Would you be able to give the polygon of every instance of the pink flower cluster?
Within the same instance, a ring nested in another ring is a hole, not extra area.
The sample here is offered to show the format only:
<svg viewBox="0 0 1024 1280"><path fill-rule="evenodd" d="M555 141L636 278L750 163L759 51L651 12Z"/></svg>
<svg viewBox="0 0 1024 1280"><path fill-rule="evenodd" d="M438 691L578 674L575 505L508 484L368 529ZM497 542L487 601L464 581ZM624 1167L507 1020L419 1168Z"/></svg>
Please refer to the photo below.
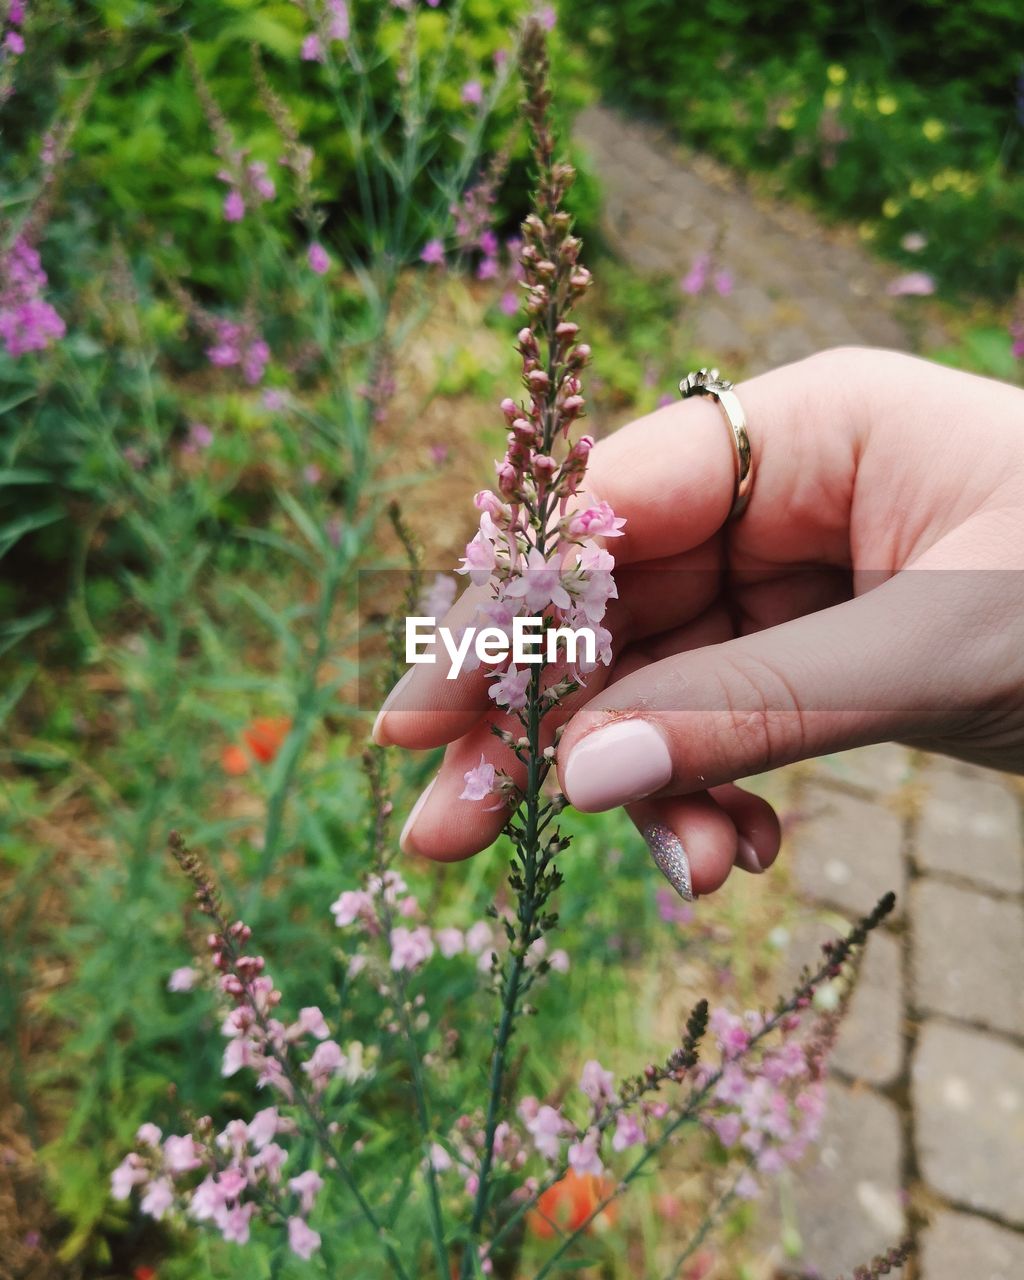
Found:
<svg viewBox="0 0 1024 1280"><path fill-rule="evenodd" d="M23 237L18 237L4 256L0 257L0 339L9 355L17 357L31 351L43 350L64 336L66 325L54 309L41 295L48 281L38 251Z"/></svg>
<svg viewBox="0 0 1024 1280"><path fill-rule="evenodd" d="M741 1176L736 1193L749 1199L760 1192L754 1172L771 1175L800 1160L808 1147L819 1135L825 1104L821 1045L801 1042L794 1034L802 1024L798 1014L782 1021L782 1044L748 1056L752 1040L765 1026L762 1014L749 1010L741 1017L717 1008L710 1017L709 1028L715 1038L722 1060L721 1074L713 1086L712 1096L719 1109L706 1122L724 1147L743 1149L752 1161L752 1170ZM698 1072L698 1083L707 1076Z"/></svg>
<svg viewBox="0 0 1024 1280"><path fill-rule="evenodd" d="M695 257L687 273L680 281L680 290L690 296L700 296L711 290L723 297L730 295L734 284L732 274L727 270L716 267L711 253L703 252Z"/></svg>
<svg viewBox="0 0 1024 1280"><path fill-rule="evenodd" d="M291 1252L307 1260L320 1248L321 1238L307 1223L324 1180L314 1169L306 1170L286 1180L283 1171L289 1154L274 1138L296 1133L295 1121L281 1115L274 1106L258 1111L251 1121L233 1120L215 1137L209 1117L198 1122L196 1134L162 1136L161 1130L149 1122L140 1127L135 1138L139 1149L129 1154L111 1174L111 1190L115 1199L124 1200L139 1192L141 1212L159 1221L171 1212L186 1216L197 1222L211 1222L227 1241L242 1244L249 1242L252 1219L261 1214L286 1223Z"/></svg>
<svg viewBox="0 0 1024 1280"><path fill-rule="evenodd" d="M483 972L490 972L492 955L498 946L497 932L489 921L479 921L464 930L452 926L433 928L420 922L422 911L419 903L399 873L389 870L381 876L370 876L365 889L344 891L330 907L336 924L340 929L358 925L368 936L381 937L387 932L388 968L393 972L415 972L437 954L447 960L463 954L477 959L478 968ZM534 968L545 960L548 969L563 973L567 972L570 964L568 954L560 949L548 956L546 941L537 939L526 961ZM350 961L349 972L352 977L366 966L366 956L358 953ZM396 917L410 923L395 924Z"/></svg>
<svg viewBox="0 0 1024 1280"><path fill-rule="evenodd" d="M236 321L225 318L211 317L207 325L211 332L213 341L206 353L211 363L219 367L239 366L246 381L253 386L262 380L270 355L268 344L250 321Z"/></svg>
<svg viewBox="0 0 1024 1280"><path fill-rule="evenodd" d="M26 7L23 0L7 0L6 5L0 5L0 106L14 95L13 73L14 65L25 52L25 41L21 29L25 21Z"/></svg>
<svg viewBox="0 0 1024 1280"><path fill-rule="evenodd" d="M229 189L223 203L223 215L227 222L239 222L244 218L248 202L266 203L273 199L276 193L275 184L269 176L266 164L262 162L244 162L242 153L236 153L231 167L220 170L217 175L219 180L228 185Z"/></svg>
<svg viewBox="0 0 1024 1280"><path fill-rule="evenodd" d="M333 42L346 43L350 36L350 18L346 0L326 0L317 13L307 9L316 22L318 30L306 36L301 46L301 58L305 61L325 62L325 49Z"/></svg>

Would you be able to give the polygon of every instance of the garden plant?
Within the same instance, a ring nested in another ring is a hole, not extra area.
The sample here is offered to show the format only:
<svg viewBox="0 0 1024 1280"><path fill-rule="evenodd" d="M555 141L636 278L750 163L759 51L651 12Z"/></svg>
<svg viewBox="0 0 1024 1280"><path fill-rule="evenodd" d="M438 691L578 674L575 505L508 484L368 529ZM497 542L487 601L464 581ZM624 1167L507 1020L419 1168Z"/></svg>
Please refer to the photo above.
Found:
<svg viewBox="0 0 1024 1280"><path fill-rule="evenodd" d="M0 389L5 653L19 660L4 693L1 1024L11 1058L8 1089L53 1187L59 1262L91 1275L449 1277L631 1274L628 1206L656 1171L680 1162L704 1170L696 1210L665 1227L650 1275L698 1277L708 1239L807 1153L823 1122L825 1068L866 942L894 905L890 894L771 1006L694 998L663 1057L634 1056L613 1072L601 1035L578 1045L567 1014L630 987L608 962L634 905L657 928L686 926L693 908L656 878L643 853L617 903L595 910L587 900L589 869L626 841L625 824L571 815L553 784L560 724L575 695L610 662L616 639L604 629L622 520L586 491L587 295L596 292L574 224L573 172L552 106L550 8L328 0L273 6L211 40L199 14L153 53L154 74L184 89L204 145L187 182L145 195L152 172L124 179L153 221L105 235L62 189L100 174L108 85L139 47L120 46L112 68L80 59L45 125L52 89L32 66L32 38L62 40L18 0L0 0L0 112L23 106L0 169ZM520 615L597 633L595 661L494 667L485 674L500 721L457 803L500 808L507 819L497 857L455 874L401 856L393 808L418 766L367 740L366 684L383 692L401 668L383 641L404 613L507 626ZM485 321L510 354L489 433L506 448L493 485L474 496L478 527L456 572L429 581L401 502L440 481L458 436L436 440L433 475L416 477L402 429L437 392L412 358L445 289L491 288ZM314 78L333 121L292 101L296 68ZM908 1251L898 1244L857 1273L872 1278L900 1267ZM223 102L222 57L250 90ZM60 658L88 673L72 687L58 675ZM37 1240L16 1243L27 1271Z"/></svg>

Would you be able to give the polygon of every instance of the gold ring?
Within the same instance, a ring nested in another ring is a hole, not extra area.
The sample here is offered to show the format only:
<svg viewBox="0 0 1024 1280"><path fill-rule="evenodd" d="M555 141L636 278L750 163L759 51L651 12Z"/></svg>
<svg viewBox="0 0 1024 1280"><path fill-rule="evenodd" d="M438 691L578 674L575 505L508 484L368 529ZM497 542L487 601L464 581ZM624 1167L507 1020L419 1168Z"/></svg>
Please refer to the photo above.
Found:
<svg viewBox="0 0 1024 1280"><path fill-rule="evenodd" d="M719 403L730 429L736 470L733 500L728 519L738 518L746 508L753 483L753 469L751 449L745 412L731 382L721 377L717 369L704 368L690 373L679 382L679 391L684 400L696 395L709 396Z"/></svg>

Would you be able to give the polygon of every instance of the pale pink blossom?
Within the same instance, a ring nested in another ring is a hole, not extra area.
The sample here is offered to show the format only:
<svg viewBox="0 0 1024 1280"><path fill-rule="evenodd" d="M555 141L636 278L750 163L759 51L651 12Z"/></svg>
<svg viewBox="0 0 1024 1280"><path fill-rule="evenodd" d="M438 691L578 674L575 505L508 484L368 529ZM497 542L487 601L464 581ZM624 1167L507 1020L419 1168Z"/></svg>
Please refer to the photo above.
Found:
<svg viewBox="0 0 1024 1280"><path fill-rule="evenodd" d="M140 1203L140 1208L143 1213L157 1220L161 1220L169 1208L173 1207L174 1195L172 1183L169 1178L159 1178L149 1184Z"/></svg>
<svg viewBox="0 0 1024 1280"><path fill-rule="evenodd" d="M429 930L425 925L411 930L404 927L397 927L391 930L389 942L391 947L390 966L394 971L407 970L415 970L432 957L434 947Z"/></svg>
<svg viewBox="0 0 1024 1280"><path fill-rule="evenodd" d="M167 983L167 990L176 993L192 991L201 975L198 969L188 966L183 966L172 971Z"/></svg>
<svg viewBox="0 0 1024 1280"><path fill-rule="evenodd" d="M342 892L336 901L329 907L334 917L336 926L343 927L350 925L359 919L364 920L373 919L373 901L371 895L365 891L359 890L351 890Z"/></svg>
<svg viewBox="0 0 1024 1280"><path fill-rule="evenodd" d="M487 762L482 752L477 766L465 772L464 777L465 786L459 798L471 801L480 801L492 795L495 787L496 771L494 766Z"/></svg>
<svg viewBox="0 0 1024 1280"><path fill-rule="evenodd" d="M447 927L436 931L434 937L439 951L444 958L451 958L465 950L465 939L462 931L453 927Z"/></svg>
<svg viewBox="0 0 1024 1280"><path fill-rule="evenodd" d="M217 1221L225 1241L240 1244L248 1243L250 1236L250 1221L257 1208L255 1204L250 1202L243 1205L239 1205L227 1210Z"/></svg>
<svg viewBox="0 0 1024 1280"><path fill-rule="evenodd" d="M483 88L480 82L474 79L466 82L463 86L461 92L461 97L464 104L471 105L478 105L482 103L483 99Z"/></svg>
<svg viewBox="0 0 1024 1280"><path fill-rule="evenodd" d="M642 1143L644 1139L643 1129L638 1118L632 1113L620 1111L616 1118L616 1126L612 1141L613 1150L618 1152Z"/></svg>
<svg viewBox="0 0 1024 1280"><path fill-rule="evenodd" d="M338 1044L331 1040L325 1040L318 1045L307 1062L302 1065L302 1069L309 1077L315 1089L322 1090L332 1078L343 1073L348 1064L348 1060Z"/></svg>
<svg viewBox="0 0 1024 1280"><path fill-rule="evenodd" d="M622 529L626 522L625 518L616 516L610 505L603 500L596 505L574 513L569 519L568 528L571 535L579 537L615 537L622 536Z"/></svg>
<svg viewBox="0 0 1024 1280"><path fill-rule="evenodd" d="M321 1236L314 1230L310 1228L303 1218L293 1216L288 1219L288 1234L289 1246L292 1252L303 1260L309 1260L314 1253L321 1247Z"/></svg>
<svg viewBox="0 0 1024 1280"><path fill-rule="evenodd" d="M131 1153L114 1169L111 1175L111 1195L118 1200L123 1200L128 1198L134 1188L147 1182L149 1178L148 1170L137 1154Z"/></svg>
<svg viewBox="0 0 1024 1280"><path fill-rule="evenodd" d="M598 1130L592 1128L584 1135L583 1139L569 1146L567 1156L569 1165L579 1176L591 1175L600 1177L605 1169L599 1153L600 1137Z"/></svg>
<svg viewBox="0 0 1024 1280"><path fill-rule="evenodd" d="M318 242L312 242L309 247L307 257L309 267L316 275L323 275L330 269L330 258L325 248Z"/></svg>
<svg viewBox="0 0 1024 1280"><path fill-rule="evenodd" d="M261 1150L272 1141L279 1129L280 1117L276 1107L268 1107L257 1112L247 1126L247 1139L257 1151Z"/></svg>
<svg viewBox="0 0 1024 1280"><path fill-rule="evenodd" d="M317 34L310 34L303 39L301 50L301 60L307 61L324 62L324 53L321 41Z"/></svg>
<svg viewBox="0 0 1024 1280"><path fill-rule="evenodd" d="M290 1190L300 1197L301 1212L307 1215L312 1211L318 1194L324 1185L322 1177L315 1170L308 1170L288 1180L288 1185Z"/></svg>
<svg viewBox="0 0 1024 1280"><path fill-rule="evenodd" d="M597 1060L591 1059L584 1063L580 1080L580 1087L584 1094L593 1102L601 1106L614 1098L614 1077L612 1072L604 1069Z"/></svg>
<svg viewBox="0 0 1024 1280"><path fill-rule="evenodd" d="M420 255L420 260L429 265L439 266L444 264L445 258L445 251L443 242L439 238L435 238L428 241Z"/></svg>
<svg viewBox="0 0 1024 1280"><path fill-rule="evenodd" d="M200 1167L202 1161L201 1156L192 1135L177 1136L172 1134L165 1139L163 1147L165 1166L169 1173L176 1174L188 1172Z"/></svg>
<svg viewBox="0 0 1024 1280"><path fill-rule="evenodd" d="M493 680L487 694L499 706L514 712L527 706L527 692L532 679L532 670L527 666L520 672L513 662L508 669Z"/></svg>
<svg viewBox="0 0 1024 1280"><path fill-rule="evenodd" d="M478 955L485 951L490 950L493 946L493 933L491 925L485 921L478 921L470 927L465 936L465 949L471 955Z"/></svg>
<svg viewBox="0 0 1024 1280"><path fill-rule="evenodd" d="M525 1122L526 1130L530 1135L539 1154L550 1161L558 1160L561 1149L561 1138L567 1128L567 1123L557 1109L547 1105L541 1105L533 1116Z"/></svg>

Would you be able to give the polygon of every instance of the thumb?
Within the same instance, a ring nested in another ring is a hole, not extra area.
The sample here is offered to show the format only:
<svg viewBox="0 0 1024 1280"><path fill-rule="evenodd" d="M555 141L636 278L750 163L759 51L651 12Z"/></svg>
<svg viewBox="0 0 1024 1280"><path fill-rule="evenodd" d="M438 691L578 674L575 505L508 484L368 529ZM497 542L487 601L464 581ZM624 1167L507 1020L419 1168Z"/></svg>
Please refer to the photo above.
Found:
<svg viewBox="0 0 1024 1280"><path fill-rule="evenodd" d="M985 627L997 602L977 599L991 574L934 570L906 570L855 599L743 637L666 657L623 676L584 706L567 725L557 752L562 791L578 810L601 811L645 797L692 793L815 755L894 738L925 737L962 723L972 704L970 689L986 688L997 697L1006 658Z"/></svg>

